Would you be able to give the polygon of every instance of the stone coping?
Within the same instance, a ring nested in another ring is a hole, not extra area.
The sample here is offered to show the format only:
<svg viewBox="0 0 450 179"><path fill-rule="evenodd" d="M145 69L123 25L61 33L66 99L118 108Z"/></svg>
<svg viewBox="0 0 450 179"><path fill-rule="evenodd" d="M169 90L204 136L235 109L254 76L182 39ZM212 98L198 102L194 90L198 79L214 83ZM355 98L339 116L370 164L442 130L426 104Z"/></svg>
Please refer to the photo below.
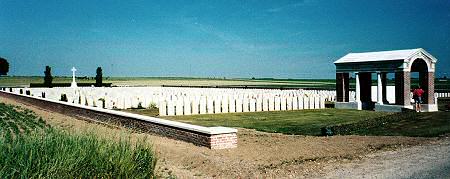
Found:
<svg viewBox="0 0 450 179"><path fill-rule="evenodd" d="M211 135L224 134L233 133L237 133L237 129L219 126L217 127L207 127L195 125L174 121L167 120L163 119L135 114L107 109L100 108L96 107L86 106L65 102L53 100L32 96L22 94L18 94L6 91L0 91L1 92L21 96L27 97L59 104L80 108L99 112L106 113L126 117L132 118L153 123L158 124L169 126L176 128L185 129L183 130L193 131L205 134Z"/></svg>

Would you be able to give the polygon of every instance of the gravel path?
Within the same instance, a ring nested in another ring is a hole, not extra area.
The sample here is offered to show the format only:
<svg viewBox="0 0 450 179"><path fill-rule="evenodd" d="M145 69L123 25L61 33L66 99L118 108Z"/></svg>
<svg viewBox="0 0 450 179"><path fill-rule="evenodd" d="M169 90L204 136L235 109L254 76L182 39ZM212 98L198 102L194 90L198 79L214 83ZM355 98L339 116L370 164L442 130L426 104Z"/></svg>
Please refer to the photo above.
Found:
<svg viewBox="0 0 450 179"><path fill-rule="evenodd" d="M399 150L382 152L369 155L364 159L362 160L336 166L331 166L325 167L332 171L319 178L450 178L450 140L448 137L434 144L420 146L416 146Z"/></svg>

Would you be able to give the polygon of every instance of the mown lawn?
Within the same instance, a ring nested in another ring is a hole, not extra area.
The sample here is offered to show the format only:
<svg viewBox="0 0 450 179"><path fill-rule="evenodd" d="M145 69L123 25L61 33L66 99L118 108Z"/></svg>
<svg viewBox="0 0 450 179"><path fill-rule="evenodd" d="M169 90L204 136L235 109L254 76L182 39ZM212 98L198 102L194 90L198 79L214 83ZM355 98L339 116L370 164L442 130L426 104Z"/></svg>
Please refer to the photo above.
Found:
<svg viewBox="0 0 450 179"><path fill-rule="evenodd" d="M329 109L322 109L320 110L309 110L287 111L260 112L248 113L229 113L225 114L203 115L179 116L166 116L162 118L203 126L215 126L238 127L253 129L266 132L274 132L287 134L310 135L321 135L321 128L326 126L342 124L352 123L388 115L391 113L368 111L347 110Z"/></svg>

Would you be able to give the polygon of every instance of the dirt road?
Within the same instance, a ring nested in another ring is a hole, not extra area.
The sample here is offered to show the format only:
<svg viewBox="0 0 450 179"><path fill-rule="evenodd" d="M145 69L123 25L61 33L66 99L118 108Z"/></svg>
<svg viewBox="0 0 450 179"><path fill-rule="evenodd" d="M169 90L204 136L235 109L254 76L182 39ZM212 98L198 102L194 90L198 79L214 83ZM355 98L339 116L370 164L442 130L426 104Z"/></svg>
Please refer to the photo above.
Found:
<svg viewBox="0 0 450 179"><path fill-rule="evenodd" d="M364 159L345 164L341 164L336 166L329 166L325 167L325 170L331 170L326 175L320 176L324 178L450 178L450 139L446 137L439 142L422 146L416 146L393 151L388 151L377 153L367 155Z"/></svg>

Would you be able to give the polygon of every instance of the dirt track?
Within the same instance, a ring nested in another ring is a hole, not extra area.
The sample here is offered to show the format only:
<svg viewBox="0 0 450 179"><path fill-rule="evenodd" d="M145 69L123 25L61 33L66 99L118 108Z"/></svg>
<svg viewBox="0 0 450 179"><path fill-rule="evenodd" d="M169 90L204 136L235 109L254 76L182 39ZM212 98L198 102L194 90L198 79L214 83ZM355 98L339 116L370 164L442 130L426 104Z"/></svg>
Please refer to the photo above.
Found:
<svg viewBox="0 0 450 179"><path fill-rule="evenodd" d="M239 129L238 136L238 148L222 150L211 150L204 147L199 147L192 144L149 134L135 133L130 134L134 140L145 138L154 145L159 157L158 170L162 177L167 177L173 175L179 178L235 178L239 177L246 178L264 177L275 178L289 178L322 177L335 170L332 166L351 166L351 163L359 162L379 151L388 151L421 145L427 146L441 141L435 138L389 137L354 136L315 137L311 136L298 136L267 133L244 129ZM13 100L5 98L0 98L0 102L23 106L33 110L50 124L67 130L78 131L90 130L107 137L129 130L120 127L113 128L102 125L90 123L71 117L19 103Z"/></svg>
<svg viewBox="0 0 450 179"><path fill-rule="evenodd" d="M329 172L323 177L328 178L410 178L450 178L450 138L446 137L441 141L430 145L420 146L415 146L394 151L386 151L367 155L364 159L350 163L343 164L335 166L329 166L325 167Z"/></svg>

